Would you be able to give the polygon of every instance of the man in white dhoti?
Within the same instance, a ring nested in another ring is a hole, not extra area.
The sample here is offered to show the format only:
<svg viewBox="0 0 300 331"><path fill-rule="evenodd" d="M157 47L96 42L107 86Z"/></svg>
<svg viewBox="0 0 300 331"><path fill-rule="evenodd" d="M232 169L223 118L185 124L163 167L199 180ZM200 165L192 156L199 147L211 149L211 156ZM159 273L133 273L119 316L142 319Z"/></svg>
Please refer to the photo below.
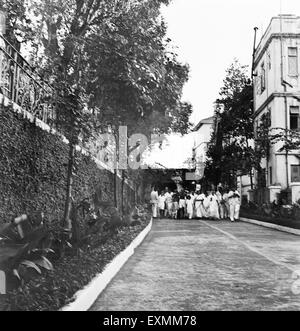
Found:
<svg viewBox="0 0 300 331"><path fill-rule="evenodd" d="M205 212L203 204L205 197L205 195L199 191L196 194L194 205L195 205L195 217L199 219L206 218L207 216L206 212Z"/></svg>
<svg viewBox="0 0 300 331"><path fill-rule="evenodd" d="M209 198L209 218L216 220L218 220L220 219L219 212L219 206L218 199L214 191L212 191L208 198Z"/></svg>
<svg viewBox="0 0 300 331"><path fill-rule="evenodd" d="M204 218L209 218L210 216L210 201L209 197L210 193L209 191L208 193L204 194L203 206Z"/></svg>
<svg viewBox="0 0 300 331"><path fill-rule="evenodd" d="M189 220L192 220L193 216L194 207L193 200L192 200L190 195L188 195L186 199L186 207L187 215Z"/></svg>
<svg viewBox="0 0 300 331"><path fill-rule="evenodd" d="M191 197L193 209L193 214L192 218L195 218L196 217L195 206L195 204L196 194L193 190L190 195Z"/></svg>
<svg viewBox="0 0 300 331"><path fill-rule="evenodd" d="M151 198L150 202L152 206L152 216L153 218L157 218L158 216L158 203L159 199L158 192L156 188L157 187L154 187L151 193Z"/></svg>
<svg viewBox="0 0 300 331"><path fill-rule="evenodd" d="M230 218L231 222L234 222L239 220L240 206L241 205L240 200L240 195L238 191L234 189L233 188L230 192L229 191L228 198L230 209Z"/></svg>

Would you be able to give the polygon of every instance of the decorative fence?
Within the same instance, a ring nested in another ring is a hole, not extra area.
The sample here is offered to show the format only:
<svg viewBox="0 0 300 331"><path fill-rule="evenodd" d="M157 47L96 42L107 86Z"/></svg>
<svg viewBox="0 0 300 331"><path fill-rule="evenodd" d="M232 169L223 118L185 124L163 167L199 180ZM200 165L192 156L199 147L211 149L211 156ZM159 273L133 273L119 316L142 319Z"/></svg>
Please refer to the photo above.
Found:
<svg viewBox="0 0 300 331"><path fill-rule="evenodd" d="M56 116L52 100L54 93L53 88L38 75L30 65L12 45L0 34L0 93L28 112L48 125L52 126L55 121Z"/></svg>

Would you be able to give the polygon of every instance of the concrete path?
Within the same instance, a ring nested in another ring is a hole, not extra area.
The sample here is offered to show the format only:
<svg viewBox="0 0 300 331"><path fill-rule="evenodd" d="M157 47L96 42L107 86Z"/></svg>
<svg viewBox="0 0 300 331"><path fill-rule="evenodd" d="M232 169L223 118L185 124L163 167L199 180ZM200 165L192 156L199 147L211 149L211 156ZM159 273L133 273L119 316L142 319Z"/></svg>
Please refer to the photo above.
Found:
<svg viewBox="0 0 300 331"><path fill-rule="evenodd" d="M294 272L298 270L300 275L300 237L246 223L237 223L205 221L186 221L159 220L154 222L152 231L145 241L95 303L91 310L102 311L142 311L147 310L152 311L173 310L188 311L217 310L300 310L300 282Z"/></svg>

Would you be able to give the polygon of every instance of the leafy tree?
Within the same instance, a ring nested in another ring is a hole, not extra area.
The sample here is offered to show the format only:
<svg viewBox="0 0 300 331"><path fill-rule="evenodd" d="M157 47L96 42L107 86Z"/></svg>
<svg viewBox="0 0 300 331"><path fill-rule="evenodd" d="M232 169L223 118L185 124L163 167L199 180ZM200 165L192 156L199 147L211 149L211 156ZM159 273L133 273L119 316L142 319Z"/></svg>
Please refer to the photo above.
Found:
<svg viewBox="0 0 300 331"><path fill-rule="evenodd" d="M53 100L57 111L57 126L68 138L70 147L69 154L67 192L64 222L71 228L70 209L73 176L76 172L76 144L83 144L91 139L95 133L104 132L109 127L117 135L119 125L126 125L130 134L141 128L148 136L153 132L167 132L174 130L184 133L191 127L188 119L191 112L191 105L181 102L182 87L188 78L188 67L179 63L176 54L169 51L170 40L166 39L166 26L160 15L160 8L162 4L168 5L169 0L147 0L143 1L125 0L73 0L69 1L53 0L48 1L29 0L26 9L32 19L28 25L34 32L30 42L32 60L43 77L53 85L55 93Z"/></svg>
<svg viewBox="0 0 300 331"><path fill-rule="evenodd" d="M235 185L237 171L245 174L249 174L252 180L252 168L257 164L255 149L251 146L251 142L254 138L253 105L253 88L251 82L246 73L247 67L240 65L236 59L226 72L226 77L220 92L220 98L215 102L218 106L215 115L214 131L212 135L208 150L208 160L205 173L207 178L216 185L220 182L230 185Z"/></svg>
<svg viewBox="0 0 300 331"><path fill-rule="evenodd" d="M279 142L283 143L282 147L279 150L280 152L284 151L289 152L295 150L300 150L300 133L299 131L280 128L274 128L271 132L269 139L270 143L271 144L275 144Z"/></svg>
<svg viewBox="0 0 300 331"><path fill-rule="evenodd" d="M1 0L0 5L0 10L5 12L6 16L6 29L5 38L20 52L21 44L27 41L32 39L31 19L27 16L26 11L26 0Z"/></svg>

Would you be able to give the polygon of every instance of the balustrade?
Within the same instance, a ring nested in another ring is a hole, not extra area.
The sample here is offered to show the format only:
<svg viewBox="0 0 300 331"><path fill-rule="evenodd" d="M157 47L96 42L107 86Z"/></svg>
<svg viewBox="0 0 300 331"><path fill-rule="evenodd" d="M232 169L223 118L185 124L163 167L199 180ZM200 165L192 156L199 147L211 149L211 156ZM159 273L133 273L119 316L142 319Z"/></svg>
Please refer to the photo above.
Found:
<svg viewBox="0 0 300 331"><path fill-rule="evenodd" d="M42 121L51 126L55 123L55 111L53 105L53 99L54 91L52 87L40 77L25 59L21 55L4 37L0 35L0 93L22 108L23 109Z"/></svg>

